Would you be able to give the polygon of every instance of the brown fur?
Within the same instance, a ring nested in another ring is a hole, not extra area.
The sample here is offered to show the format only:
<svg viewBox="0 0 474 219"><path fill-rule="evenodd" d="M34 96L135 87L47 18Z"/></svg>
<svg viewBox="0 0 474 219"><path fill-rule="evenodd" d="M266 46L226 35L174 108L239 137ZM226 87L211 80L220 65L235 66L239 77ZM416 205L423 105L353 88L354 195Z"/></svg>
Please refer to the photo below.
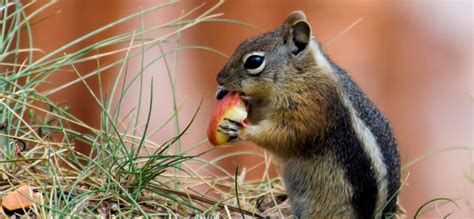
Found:
<svg viewBox="0 0 474 219"><path fill-rule="evenodd" d="M337 163L337 159L331 153L324 153L319 156L308 160L300 159L291 159L285 162L285 172L288 178L300 180L309 185L300 185L300 187L304 186L312 189L312 192L307 192L297 196L292 197L291 203L295 206L305 206L306 209L300 217L303 218L354 218L354 213L351 206L351 197L353 192L350 185L346 184L344 169Z"/></svg>
<svg viewBox="0 0 474 219"><path fill-rule="evenodd" d="M257 126L257 132L251 127L248 129L243 129L241 133L241 138L253 141L259 145L268 149L281 157L297 157L306 155L307 148L298 148L301 139L310 139L324 134L326 129L331 125L331 118L326 112L328 107L327 103L333 98L337 98L337 94L333 92L335 83L328 75L322 73L320 74L302 75L299 77L284 77L265 92L266 100L262 100L263 104L251 109L249 116L250 126ZM307 66L301 65L304 72L313 66ZM292 70L288 68L287 72Z"/></svg>

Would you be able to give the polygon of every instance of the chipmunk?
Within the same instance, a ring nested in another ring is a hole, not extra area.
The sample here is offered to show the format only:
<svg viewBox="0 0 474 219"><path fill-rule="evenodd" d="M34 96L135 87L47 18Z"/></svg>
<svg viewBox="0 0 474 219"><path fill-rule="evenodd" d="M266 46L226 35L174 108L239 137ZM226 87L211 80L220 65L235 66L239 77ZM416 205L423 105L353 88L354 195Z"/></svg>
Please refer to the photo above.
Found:
<svg viewBox="0 0 474 219"><path fill-rule="evenodd" d="M290 14L281 27L269 32L242 42L217 76L217 81L220 86L217 95L218 99L228 91L238 92L248 108L248 125L244 126L237 121L227 120L220 125L220 131L231 136L233 141L248 140L274 153L282 159L284 168L284 180L293 214L299 218L378 218L397 215L398 211L398 191L400 187L400 163L396 140L388 121L366 96L345 71L331 61L324 52L320 44L312 37L311 28L303 12L297 11Z"/></svg>

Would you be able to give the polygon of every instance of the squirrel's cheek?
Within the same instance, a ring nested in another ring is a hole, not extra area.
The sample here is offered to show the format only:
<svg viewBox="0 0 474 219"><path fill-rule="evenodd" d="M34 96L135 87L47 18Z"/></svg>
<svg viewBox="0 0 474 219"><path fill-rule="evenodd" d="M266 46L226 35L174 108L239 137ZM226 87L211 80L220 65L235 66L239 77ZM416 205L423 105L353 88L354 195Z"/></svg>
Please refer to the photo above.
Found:
<svg viewBox="0 0 474 219"><path fill-rule="evenodd" d="M207 132L208 138L211 143L216 146L221 145L227 143L232 137L236 137L241 127L247 126L247 110L245 105L238 94L235 92L231 92L222 98L218 103L209 123ZM223 129L222 126L224 126L228 129Z"/></svg>

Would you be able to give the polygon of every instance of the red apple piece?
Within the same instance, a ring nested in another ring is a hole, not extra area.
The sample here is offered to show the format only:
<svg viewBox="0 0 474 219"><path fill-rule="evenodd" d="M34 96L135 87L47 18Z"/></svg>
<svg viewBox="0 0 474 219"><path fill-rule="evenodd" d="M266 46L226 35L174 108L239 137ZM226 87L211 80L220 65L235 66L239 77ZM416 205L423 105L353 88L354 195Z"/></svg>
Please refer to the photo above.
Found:
<svg viewBox="0 0 474 219"><path fill-rule="evenodd" d="M210 120L207 132L208 138L211 143L215 146L221 145L227 143L230 139L231 136L225 134L218 131L220 125L225 121L225 118L235 121L239 121L244 127L246 125L247 111L246 107L237 92L230 92L219 101L213 114Z"/></svg>

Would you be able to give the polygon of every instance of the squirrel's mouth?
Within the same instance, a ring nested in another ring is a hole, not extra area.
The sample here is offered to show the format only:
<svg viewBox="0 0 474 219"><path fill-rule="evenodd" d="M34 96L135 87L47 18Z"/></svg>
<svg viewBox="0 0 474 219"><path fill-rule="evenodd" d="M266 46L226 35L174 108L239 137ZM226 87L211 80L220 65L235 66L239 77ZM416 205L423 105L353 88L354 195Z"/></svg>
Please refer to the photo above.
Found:
<svg viewBox="0 0 474 219"><path fill-rule="evenodd" d="M229 90L225 89L222 85L220 86L218 86L215 96L216 101L217 100L220 100L229 93Z"/></svg>
<svg viewBox="0 0 474 219"><path fill-rule="evenodd" d="M249 114L251 114L251 97L245 94L247 93L244 92L235 90L235 91L232 92L237 92L245 105ZM224 86L220 85L221 86L218 86L215 96L216 100L220 100L230 92L232 91L226 89Z"/></svg>
<svg viewBox="0 0 474 219"><path fill-rule="evenodd" d="M249 99L250 101L250 96L246 95L246 93L242 91L234 90L228 90L221 85L222 86L218 86L215 96L216 100L220 100L230 92L237 92L243 101L248 103Z"/></svg>

